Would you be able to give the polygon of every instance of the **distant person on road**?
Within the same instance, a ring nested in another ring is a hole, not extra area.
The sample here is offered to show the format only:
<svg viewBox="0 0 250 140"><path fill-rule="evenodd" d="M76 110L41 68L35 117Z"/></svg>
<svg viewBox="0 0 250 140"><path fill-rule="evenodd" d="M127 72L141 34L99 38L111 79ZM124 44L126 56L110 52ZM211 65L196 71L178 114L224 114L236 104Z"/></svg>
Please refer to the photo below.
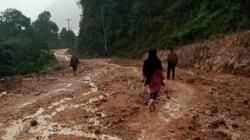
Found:
<svg viewBox="0 0 250 140"><path fill-rule="evenodd" d="M170 77L172 71L172 79L175 80L175 68L178 62L178 58L176 54L175 52L174 54L174 50L171 46L170 51L170 52L167 59L168 65L167 75L167 79L170 80Z"/></svg>
<svg viewBox="0 0 250 140"><path fill-rule="evenodd" d="M73 71L73 75L76 76L77 74L77 70L78 66L80 63L80 62L76 55L72 55L70 62L70 66L71 66Z"/></svg>
<svg viewBox="0 0 250 140"><path fill-rule="evenodd" d="M163 77L162 69L162 64L160 60L157 56L157 50L155 49L153 49L149 51L149 53L148 58L144 61L143 68L143 80L141 81L145 82L145 85L148 85L150 90L150 99L148 103L148 107L151 112L155 110L156 108L154 103L157 97L159 92L162 85L164 85L163 82L164 78Z"/></svg>

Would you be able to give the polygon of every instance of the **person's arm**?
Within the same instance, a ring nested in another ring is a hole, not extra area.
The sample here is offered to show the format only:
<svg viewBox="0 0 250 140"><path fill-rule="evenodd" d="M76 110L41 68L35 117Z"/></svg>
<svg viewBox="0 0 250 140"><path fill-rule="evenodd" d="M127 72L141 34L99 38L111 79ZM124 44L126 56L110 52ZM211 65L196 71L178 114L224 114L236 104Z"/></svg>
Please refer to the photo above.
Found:
<svg viewBox="0 0 250 140"><path fill-rule="evenodd" d="M146 66L144 61L142 68L142 75L141 82L145 82L146 78L145 74L146 76Z"/></svg>
<svg viewBox="0 0 250 140"><path fill-rule="evenodd" d="M170 52L167 57L167 62L169 62L170 58Z"/></svg>
<svg viewBox="0 0 250 140"><path fill-rule="evenodd" d="M176 59L176 63L177 65L179 60L177 54L175 54Z"/></svg>
<svg viewBox="0 0 250 140"><path fill-rule="evenodd" d="M164 79L163 71L161 70L160 72L160 76L162 83L163 86L165 86Z"/></svg>

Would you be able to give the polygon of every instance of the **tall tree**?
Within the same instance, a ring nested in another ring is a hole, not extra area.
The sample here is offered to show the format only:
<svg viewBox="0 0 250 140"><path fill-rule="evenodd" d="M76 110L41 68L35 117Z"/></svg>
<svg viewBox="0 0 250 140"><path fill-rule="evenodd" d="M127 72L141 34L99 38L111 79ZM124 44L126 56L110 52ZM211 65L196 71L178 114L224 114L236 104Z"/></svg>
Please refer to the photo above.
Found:
<svg viewBox="0 0 250 140"><path fill-rule="evenodd" d="M80 4L82 7L82 19L80 25L79 42L78 49L82 52L88 52L88 55L104 55L104 45L103 34L106 33L106 38L109 50L113 55L122 56L138 56L138 54L143 54L149 47L159 47L163 48L170 45L179 46L193 41L206 39L214 35L227 33L250 28L250 15L249 17L250 2L246 0L236 1L238 0L217 0L215 1L203 0L127 0L80 0ZM103 21L105 26L103 30Z"/></svg>
<svg viewBox="0 0 250 140"><path fill-rule="evenodd" d="M73 47L75 45L76 37L75 33L71 30L67 30L66 28L63 28L59 34L60 47L65 48Z"/></svg>
<svg viewBox="0 0 250 140"><path fill-rule="evenodd" d="M1 12L0 17L0 38L5 39L12 37L21 37L29 35L30 31L31 33L30 22L30 18L29 18L25 16L19 11L15 9L8 9L3 12Z"/></svg>
<svg viewBox="0 0 250 140"><path fill-rule="evenodd" d="M32 23L32 27L34 32L37 36L40 41L43 41L47 43L51 48L55 46L53 45L57 45L58 41L58 30L59 30L57 25L52 21L51 20L51 16L50 12L46 11L44 11L39 15L37 20Z"/></svg>
<svg viewBox="0 0 250 140"><path fill-rule="evenodd" d="M47 46L47 43L42 40L36 39L40 36L39 32L34 33L31 27L30 19L24 15L19 11L15 9L8 9L0 13L0 72L0 77L12 75L17 74L25 74L33 72L39 72L44 70L53 63L53 57L50 52ZM47 29L47 26L42 27Z"/></svg>

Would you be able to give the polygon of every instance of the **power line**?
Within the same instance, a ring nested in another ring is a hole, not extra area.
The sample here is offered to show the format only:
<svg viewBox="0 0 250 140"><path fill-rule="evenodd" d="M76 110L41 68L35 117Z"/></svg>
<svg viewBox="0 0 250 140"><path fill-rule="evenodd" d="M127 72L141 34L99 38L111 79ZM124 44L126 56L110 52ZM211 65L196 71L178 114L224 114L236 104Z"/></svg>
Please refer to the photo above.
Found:
<svg viewBox="0 0 250 140"><path fill-rule="evenodd" d="M70 31L71 30L70 23L72 20L73 19L68 18L64 20L66 20L67 21L68 25L68 31ZM74 43L73 36L71 42L72 48L74 45Z"/></svg>

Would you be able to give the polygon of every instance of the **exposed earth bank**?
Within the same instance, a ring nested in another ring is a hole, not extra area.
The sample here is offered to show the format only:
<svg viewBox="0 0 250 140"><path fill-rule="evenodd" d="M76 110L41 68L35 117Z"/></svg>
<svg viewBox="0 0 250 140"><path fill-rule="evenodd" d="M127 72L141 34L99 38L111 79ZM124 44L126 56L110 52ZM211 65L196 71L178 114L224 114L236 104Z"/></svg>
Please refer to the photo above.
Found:
<svg viewBox="0 0 250 140"><path fill-rule="evenodd" d="M188 67L205 71L214 72L225 73L244 76L250 77L250 31L245 31L243 32L235 33L222 37L218 37L202 42L195 43L184 46L177 50L177 53L180 59L179 66L187 68ZM160 55L164 60L167 55L167 51L162 51Z"/></svg>

